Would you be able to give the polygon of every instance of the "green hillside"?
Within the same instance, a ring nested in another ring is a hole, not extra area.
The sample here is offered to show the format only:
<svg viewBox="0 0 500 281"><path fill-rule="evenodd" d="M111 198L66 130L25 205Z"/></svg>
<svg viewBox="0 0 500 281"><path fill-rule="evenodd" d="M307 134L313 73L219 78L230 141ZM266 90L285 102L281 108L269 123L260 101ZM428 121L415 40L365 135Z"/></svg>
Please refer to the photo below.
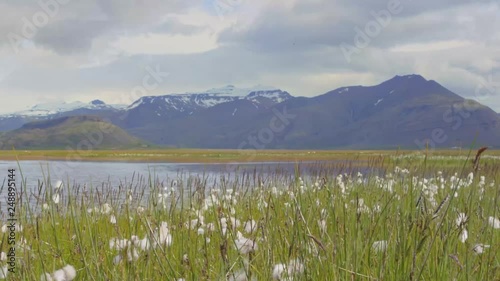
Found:
<svg viewBox="0 0 500 281"><path fill-rule="evenodd" d="M131 148L143 146L146 142L130 135L122 129L95 116L74 116L72 117L65 117L43 121L39 121L28 123L19 129L0 134L0 149L10 149L13 147L17 149L53 149L70 148L74 150L79 150Z"/></svg>

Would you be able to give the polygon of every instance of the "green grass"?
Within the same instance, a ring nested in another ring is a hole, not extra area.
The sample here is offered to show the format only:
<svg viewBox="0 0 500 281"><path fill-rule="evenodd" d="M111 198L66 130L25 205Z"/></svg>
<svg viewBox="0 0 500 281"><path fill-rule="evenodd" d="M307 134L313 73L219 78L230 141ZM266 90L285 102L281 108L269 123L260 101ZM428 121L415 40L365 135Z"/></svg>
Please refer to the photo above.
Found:
<svg viewBox="0 0 500 281"><path fill-rule="evenodd" d="M323 161L338 160L358 161L365 165L368 161L371 165L382 164L387 159L393 159L399 163L411 164L416 160L422 160L426 153L421 151L403 150L399 151L389 150L264 150L252 151L224 149L165 149L120 149L112 150L108 149L82 150L83 151L54 149L48 150L0 150L0 160L67 160L68 157L81 159L81 161L97 161L156 162L210 163L265 161ZM428 153L428 162L443 166L461 167L469 151L449 150L436 150ZM500 150L489 150L487 157L482 160L493 164L500 158Z"/></svg>
<svg viewBox="0 0 500 281"><path fill-rule="evenodd" d="M168 183L166 192L155 174L146 182L130 182L119 191L124 198L131 189L131 201L120 202L113 199L110 193L98 187L67 186L71 179L66 179L60 202L56 205L52 199L54 189L48 176L37 195L23 193L19 203L39 197L35 206L22 205L17 214L24 229L15 235L25 238L30 249L17 248L17 272L10 280L39 280L43 272L52 272L70 263L77 269L77 280L225 280L228 275L230 280L272 280L274 267L280 263L293 272L294 280L500 280L500 229L495 229L488 224L488 217L500 218L500 175L494 157L469 181L470 163L462 160L460 165L449 165L448 159L386 157L378 161L371 161L374 167L387 169L387 176L349 174L340 176L331 166L317 166L318 177L284 178L277 174L266 176L256 174L240 177L237 182L219 181L214 190L201 178L180 178L175 186ZM152 244L156 239L155 229L165 221L173 243L147 250L132 245L122 250L110 249L110 239L148 238ZM242 253L236 248L239 231L246 239L248 249L257 248L249 253ZM252 218L258 225L250 234L244 230L244 223ZM478 243L491 245L481 255L476 254L473 249ZM237 218L241 224L230 223L224 232L222 218ZM469 220L460 226L455 223L459 213L465 213ZM372 245L377 241L386 241L388 247L380 252ZM458 239L464 228L468 230L468 239L463 243ZM127 254L137 250L137 257L127 262ZM170 192L174 190L162 203L159 194ZM112 207L109 213L101 212L105 203ZM5 234L2 241L3 252L7 247ZM123 258L118 264L113 263L119 254ZM111 215L115 216L117 224L110 223ZM456 171L458 180L451 181ZM137 211L140 205L145 211ZM296 266L288 266L294 260ZM100 211L88 213L96 208Z"/></svg>

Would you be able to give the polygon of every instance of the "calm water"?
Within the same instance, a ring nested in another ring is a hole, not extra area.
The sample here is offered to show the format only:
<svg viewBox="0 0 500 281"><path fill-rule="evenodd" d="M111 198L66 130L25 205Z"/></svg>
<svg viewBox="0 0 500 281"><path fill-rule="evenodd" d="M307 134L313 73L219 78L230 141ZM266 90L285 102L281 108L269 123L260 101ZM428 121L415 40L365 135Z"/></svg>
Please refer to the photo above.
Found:
<svg viewBox="0 0 500 281"><path fill-rule="evenodd" d="M17 187L21 185L21 172L27 186L22 188L32 194L38 194L41 181L55 185L60 179L65 185L73 188L82 187L97 189L101 192L114 191L116 197L126 196L120 191L136 188L138 192L145 189L140 187L148 186L150 176L159 187L171 187L174 181L183 183L181 188L187 188L188 179L202 179L208 189L214 187L221 188L221 183L238 182L242 185L249 186L255 186L260 184L273 185L288 182L292 179L297 171L303 176L324 177L320 172L325 172L325 165L330 167L327 172L334 176L331 172L353 172L359 170L364 173L369 172L366 168L357 168L347 171L338 168L346 166L342 161L328 162L304 162L300 163L284 162L266 162L218 164L197 163L193 164L171 163L140 163L94 162L40 161L22 161L18 164L14 161L0 161L0 187L4 182L4 187L0 193L0 209L7 198L5 181L10 168L16 169L17 181ZM146 195L150 192L145 190Z"/></svg>
<svg viewBox="0 0 500 281"><path fill-rule="evenodd" d="M127 181L131 181L133 176L136 178L154 176L158 179L169 180L174 180L180 177L195 176L204 176L210 178L218 177L222 175L232 175L252 172L255 170L261 174L265 174L278 171L285 174L293 174L295 169L296 163L263 163L259 162L251 163L222 164L190 163L134 163L100 162L77 162L55 161L21 161L19 165L14 161L0 161L0 180L6 177L8 169L12 168L16 169L18 179L21 179L21 172L28 185L38 184L38 180L50 179L54 185L59 179L65 182L69 180L73 183L92 185L99 186L104 182L110 183L111 185L116 186Z"/></svg>

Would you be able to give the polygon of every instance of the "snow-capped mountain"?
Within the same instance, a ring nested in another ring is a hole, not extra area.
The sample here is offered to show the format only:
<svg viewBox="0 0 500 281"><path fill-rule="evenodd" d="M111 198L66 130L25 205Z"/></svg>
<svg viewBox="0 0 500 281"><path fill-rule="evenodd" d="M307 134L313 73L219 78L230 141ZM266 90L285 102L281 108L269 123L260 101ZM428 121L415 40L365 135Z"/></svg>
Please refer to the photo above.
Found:
<svg viewBox="0 0 500 281"><path fill-rule="evenodd" d="M151 124L188 116L210 109L223 104L228 106L239 101L250 101L257 108L265 108L285 101L293 97L287 92L271 87L258 86L251 88L238 88L232 85L230 85L220 88L215 88L200 92L191 92L180 94L173 94L158 96L150 96L142 97L127 108L126 116L117 121L120 126L127 128L134 128L144 126L144 124ZM233 110L236 110L236 104Z"/></svg>
<svg viewBox="0 0 500 281"><path fill-rule="evenodd" d="M272 87L258 86L250 88L238 88L232 85L219 88L214 88L200 92L189 92L181 94L171 94L159 96L146 96L140 98L129 106L121 105L109 105L98 99L88 103L78 102L47 103L36 105L26 110L9 114L0 115L0 132L18 128L27 122L50 119L66 116L87 115L93 115L108 119L125 128L140 126L153 122L162 122L173 118L187 116L204 109L210 108L221 104L244 100L252 102L257 107L266 107L286 101L292 97L288 92Z"/></svg>
<svg viewBox="0 0 500 281"><path fill-rule="evenodd" d="M292 97L288 92L276 88L270 87L259 86L251 88L237 88L233 85L229 85L221 88L215 88L202 92L190 92L182 94L172 94L160 96L152 96L142 97L126 109L131 110L143 106L153 109L159 114L162 114L158 111L171 110L182 112L192 112L201 108L208 108L216 105L241 99L246 99L258 102L263 98L270 100L273 103L280 103L287 100ZM151 108L152 104L155 108Z"/></svg>
<svg viewBox="0 0 500 281"><path fill-rule="evenodd" d="M5 118L8 117L46 117L52 115L60 114L77 110L118 110L126 106L118 105L108 105L100 100L94 100L89 103L85 103L77 101L75 102L58 102L38 104L34 106L29 109L13 113L0 116Z"/></svg>

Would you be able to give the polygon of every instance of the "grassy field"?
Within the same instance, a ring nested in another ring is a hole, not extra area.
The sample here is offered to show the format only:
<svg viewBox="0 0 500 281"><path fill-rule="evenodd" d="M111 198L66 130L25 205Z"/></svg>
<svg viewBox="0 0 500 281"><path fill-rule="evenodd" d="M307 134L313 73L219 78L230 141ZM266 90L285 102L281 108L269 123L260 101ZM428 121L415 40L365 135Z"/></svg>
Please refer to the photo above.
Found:
<svg viewBox="0 0 500 281"><path fill-rule="evenodd" d="M457 157L466 158L469 152L465 150L438 150L426 152L422 151L400 150L401 151L389 150L259 150L255 151L235 150L184 149L146 149L142 150L97 150L85 151L49 150L0 150L0 160L56 160L89 161L156 162L201 163L249 162L258 161L317 161L340 160L353 160L366 161L383 156L390 157L421 157L426 154L432 157L450 157L453 161L453 157ZM500 150L490 150L487 154L491 157L500 157Z"/></svg>
<svg viewBox="0 0 500 281"><path fill-rule="evenodd" d="M41 179L39 194L18 193L17 224L22 226L16 233L16 274L7 273L10 280L121 280L500 280L500 184L499 161L494 154L484 154L479 171L474 171L470 162L457 155L425 155L393 152L378 157L375 152L363 152L374 154L367 163L377 169L383 168L384 174L339 173L326 166L318 166L315 176L297 175L293 178L284 178L277 174L264 176L253 174L232 182L221 177L218 186L208 186L203 178L180 178L165 185L152 174L149 181L138 188L132 184L121 187L125 200L116 201L98 187L89 187ZM238 152L212 151L185 151L187 158L204 155L209 159L220 153L227 156ZM1 228L4 233L1 245L2 251L8 253L9 230ZM267 157L288 154L283 151L266 152ZM8 264L2 259L0 277L8 268ZM339 154L350 152L330 152L325 158ZM22 204L35 198L36 205ZM289 152L295 155L310 155L305 152ZM7 216L2 205L4 224ZM178 150L175 159L183 159ZM150 190L149 196L144 198L145 190ZM109 152L97 152L107 157Z"/></svg>

